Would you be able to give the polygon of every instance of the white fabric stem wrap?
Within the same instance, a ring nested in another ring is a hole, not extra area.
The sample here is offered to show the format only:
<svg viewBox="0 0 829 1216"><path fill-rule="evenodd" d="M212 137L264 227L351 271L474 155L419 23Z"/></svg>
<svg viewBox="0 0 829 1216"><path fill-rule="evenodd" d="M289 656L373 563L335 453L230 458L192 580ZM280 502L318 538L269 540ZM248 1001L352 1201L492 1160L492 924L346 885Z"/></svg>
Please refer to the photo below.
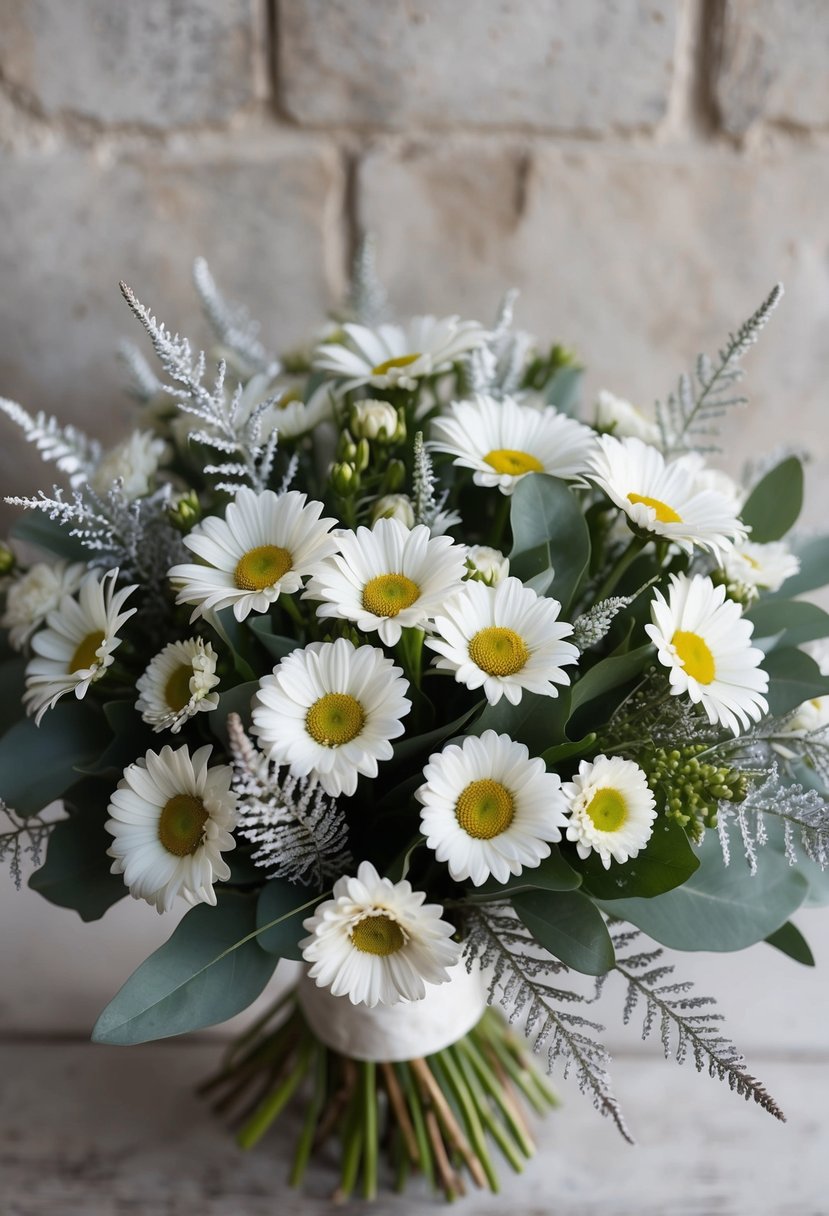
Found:
<svg viewBox="0 0 829 1216"><path fill-rule="evenodd" d="M326 1046L352 1058L370 1061L403 1061L430 1055L459 1040L478 1022L487 1004L487 980L478 967L468 973L463 962L450 969L450 981L440 985L426 985L426 996L420 1001L402 1000L393 1006L379 1005L373 1008L352 1004L348 998L333 996L328 988L320 988L303 972L297 989L300 1005L313 1032Z"/></svg>

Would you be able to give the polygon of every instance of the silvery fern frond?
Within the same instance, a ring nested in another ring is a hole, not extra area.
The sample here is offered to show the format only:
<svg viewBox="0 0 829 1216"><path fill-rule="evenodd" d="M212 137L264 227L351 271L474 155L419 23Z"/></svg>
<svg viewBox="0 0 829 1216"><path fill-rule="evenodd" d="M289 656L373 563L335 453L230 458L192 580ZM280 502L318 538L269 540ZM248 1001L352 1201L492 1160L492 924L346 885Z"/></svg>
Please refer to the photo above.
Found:
<svg viewBox="0 0 829 1216"><path fill-rule="evenodd" d="M610 1057L604 1046L593 1036L604 1031L602 1025L560 1006L583 1002L583 996L551 984L551 976L568 969L542 949L506 902L473 906L469 909L464 954L468 970L475 964L492 968L488 1002L497 1000L508 1010L510 1023L525 1015L525 1034L535 1052L546 1051L548 1072L561 1060L565 1077L574 1071L581 1091L590 1095L597 1110L611 1118L624 1138L633 1143L617 1099L612 1091L608 1068Z"/></svg>
<svg viewBox="0 0 829 1216"><path fill-rule="evenodd" d="M0 798L0 815L5 817L11 825L7 830L0 830L0 862L7 861L16 887L19 891L22 884L22 869L25 857L35 866L39 865L42 859L43 850L55 823L45 821L38 815L23 817L7 805Z"/></svg>
<svg viewBox="0 0 829 1216"><path fill-rule="evenodd" d="M147 360L134 343L124 340L119 343L117 353L119 359L125 367L127 375L127 391L142 404L146 404L163 391L163 386L152 370Z"/></svg>
<svg viewBox="0 0 829 1216"><path fill-rule="evenodd" d="M61 426L55 417L47 416L42 410L32 417L19 403L0 397L0 410L19 427L27 441L35 444L43 460L55 464L60 471L67 473L72 488L82 485L94 470L101 458L101 445L72 425Z"/></svg>
<svg viewBox="0 0 829 1216"><path fill-rule="evenodd" d="M615 969L628 985L623 1014L624 1024L629 1024L638 1006L644 1006L643 1040L658 1027L665 1057L673 1056L681 1065L690 1055L698 1071L707 1070L710 1075L728 1083L731 1089L747 1100L752 1099L775 1118L785 1121L783 1112L762 1084L745 1069L744 1060L731 1041L719 1031L722 1015L709 1011L715 1003L711 997L692 995L692 982L671 980L675 967L663 962L664 955L660 947L641 949L639 931L616 922L610 926L616 953Z"/></svg>
<svg viewBox="0 0 829 1216"><path fill-rule="evenodd" d="M253 862L267 871L267 878L285 878L291 882L320 888L353 868L353 860L347 846L348 835L345 817L334 799L330 798L314 780L281 773L249 739L237 714L228 716L228 738L234 776L232 786L239 799L239 834L256 847L252 855Z"/></svg>
<svg viewBox="0 0 829 1216"><path fill-rule="evenodd" d="M742 378L741 359L757 340L783 295L783 285L777 284L756 311L736 332L729 335L726 345L720 350L716 362L702 354L698 358L694 376L682 373L676 391L670 394L665 402L656 402L656 413L663 450L667 456L695 449L701 451L716 451L716 446L709 441L717 434L717 421L731 408L745 403L747 399L735 391L735 387Z"/></svg>
<svg viewBox="0 0 829 1216"><path fill-rule="evenodd" d="M195 260L193 267L193 280L205 314L222 346L233 355L245 378L263 372L270 379L277 375L281 367L279 359L267 350L259 338L260 326L242 305L228 302L219 290L204 258L200 257Z"/></svg>
<svg viewBox="0 0 829 1216"><path fill-rule="evenodd" d="M528 333L512 330L514 306L519 294L518 289L510 289L504 296L499 307L494 326L483 343L470 352L463 363L463 391L468 394L481 393L500 399L518 393L522 385L528 357L535 341Z"/></svg>
<svg viewBox="0 0 829 1216"><path fill-rule="evenodd" d="M736 805L729 803L721 804L717 815L728 823L736 821L745 853L752 875L758 871L758 850L769 841L765 819L766 815L782 824L785 854L791 865L798 863L798 844L807 857L824 869L829 865L829 804L819 792L783 778L776 763L751 787L744 801ZM724 850L724 860L728 863L727 846ZM726 828L720 834L721 842Z"/></svg>

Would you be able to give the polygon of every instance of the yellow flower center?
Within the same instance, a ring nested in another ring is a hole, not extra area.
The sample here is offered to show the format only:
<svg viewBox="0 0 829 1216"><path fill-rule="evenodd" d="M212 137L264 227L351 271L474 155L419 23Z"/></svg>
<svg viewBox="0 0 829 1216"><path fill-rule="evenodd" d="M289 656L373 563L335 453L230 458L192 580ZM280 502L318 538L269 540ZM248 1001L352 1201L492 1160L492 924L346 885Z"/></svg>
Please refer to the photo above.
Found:
<svg viewBox="0 0 829 1216"><path fill-rule="evenodd" d="M476 839L488 840L503 833L512 823L515 811L513 796L505 786L491 779L483 779L470 783L460 794L455 807L456 818L461 828L470 836Z"/></svg>
<svg viewBox="0 0 829 1216"><path fill-rule="evenodd" d="M403 574L392 573L374 577L365 584L362 595L362 606L369 612L379 617L394 617L417 601L421 593L421 588L412 580Z"/></svg>
<svg viewBox="0 0 829 1216"><path fill-rule="evenodd" d="M586 807L585 812L599 831L612 832L618 830L625 822L627 818L627 805L623 796L619 791L610 787L598 789Z"/></svg>
<svg viewBox="0 0 829 1216"><path fill-rule="evenodd" d="M208 818L208 814L201 800L193 795L185 794L178 794L169 799L162 809L158 825L158 838L163 847L171 854L181 857L193 854L202 843L204 825Z"/></svg>
<svg viewBox="0 0 829 1216"><path fill-rule="evenodd" d="M319 745L327 747L338 747L351 741L361 733L365 722L365 712L360 702L350 694L330 693L318 699L308 710L305 723L308 733Z"/></svg>
<svg viewBox="0 0 829 1216"><path fill-rule="evenodd" d="M372 375L376 376L385 375L389 370L404 368L409 366L422 356L419 351L411 354L394 357L388 359L372 368Z"/></svg>
<svg viewBox="0 0 829 1216"><path fill-rule="evenodd" d="M405 945L406 937L399 923L384 913L374 913L365 917L352 927L350 934L352 944L362 952L382 956L388 956L397 952Z"/></svg>
<svg viewBox="0 0 829 1216"><path fill-rule="evenodd" d="M647 496L640 495L636 493L628 493L627 498L633 504L643 504L654 509L657 521L663 523L682 523L682 517L672 508L661 500Z"/></svg>
<svg viewBox="0 0 829 1216"><path fill-rule="evenodd" d="M191 664L182 664L177 667L170 676L165 686L164 695L165 702L170 709L176 712L183 710L188 704L191 698L190 683L194 673Z"/></svg>
<svg viewBox="0 0 829 1216"><path fill-rule="evenodd" d="M90 633L80 642L70 660L67 672L72 673L82 670L89 670L98 664L97 651L104 641L106 636L104 631L98 630Z"/></svg>
<svg viewBox="0 0 829 1216"><path fill-rule="evenodd" d="M469 642L468 651L470 659L489 676L506 676L515 674L524 667L529 657L530 652L522 637L513 630L503 627L491 626L478 631Z"/></svg>
<svg viewBox="0 0 829 1216"><path fill-rule="evenodd" d="M287 549L274 545L264 545L255 548L244 554L237 564L234 575L234 580L237 588L247 591L258 591L275 585L293 566L292 555Z"/></svg>
<svg viewBox="0 0 829 1216"><path fill-rule="evenodd" d="M716 667L713 655L704 639L698 634L681 630L674 633L672 643L681 662L688 675L702 684L709 684L715 679Z"/></svg>
<svg viewBox="0 0 829 1216"><path fill-rule="evenodd" d="M507 449L499 449L491 451L483 457L484 461L492 467L497 473L518 476L530 472L543 472L543 465L536 457L523 451Z"/></svg>
<svg viewBox="0 0 829 1216"><path fill-rule="evenodd" d="M288 390L278 398L275 404L277 409L283 410L293 403L302 401L302 394L298 388L294 388Z"/></svg>

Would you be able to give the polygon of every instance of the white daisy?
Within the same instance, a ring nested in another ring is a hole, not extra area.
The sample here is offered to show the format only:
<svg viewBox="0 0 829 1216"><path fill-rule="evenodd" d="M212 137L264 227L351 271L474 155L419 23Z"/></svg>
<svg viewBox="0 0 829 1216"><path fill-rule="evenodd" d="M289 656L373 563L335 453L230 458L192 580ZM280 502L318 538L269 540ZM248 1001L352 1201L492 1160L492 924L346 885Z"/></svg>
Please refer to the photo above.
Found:
<svg viewBox="0 0 829 1216"><path fill-rule="evenodd" d="M500 551L489 546L475 545L467 548L466 557L467 578L477 580L494 587L509 575L509 559Z"/></svg>
<svg viewBox="0 0 829 1216"><path fill-rule="evenodd" d="M26 666L26 690L23 698L28 714L34 714L37 725L47 711L64 695L73 691L77 699L83 699L90 685L100 679L113 661L113 652L120 644L119 630L138 609L132 608L122 611L124 603L137 588L135 584L115 592L118 570L114 569L102 576L93 571L86 575L75 598L65 594L57 608L47 615L47 627L34 635L31 645L34 656Z"/></svg>
<svg viewBox="0 0 829 1216"><path fill-rule="evenodd" d="M701 704L710 722L723 724L736 735L768 711L768 704L762 695L768 689L768 676L759 666L764 652L750 645L754 625L742 617L740 605L726 598L726 587L716 586L708 576L672 575L668 601L658 589L651 602L651 624L644 627L656 647L659 661L668 668L672 695L687 694L693 703Z"/></svg>
<svg viewBox="0 0 829 1216"><path fill-rule="evenodd" d="M617 757L598 755L593 762L584 760L580 762L578 774L562 786L562 792L569 804L570 819L567 829L567 839L575 842L579 856L585 860L593 850L598 853L605 869L609 869L612 859L623 863L636 856L651 837L656 813L654 796L648 785L645 773L634 762Z"/></svg>
<svg viewBox="0 0 829 1216"><path fill-rule="evenodd" d="M355 532L338 532L339 553L320 565L307 590L305 597L323 601L316 610L320 618L336 618L354 621L362 632L376 631L385 644L394 645L399 641L403 628L423 626L443 605L448 595L461 586L465 570L465 549L447 537L432 537L424 524L408 529L396 519L385 518L377 521L372 529L361 527Z"/></svg>
<svg viewBox="0 0 829 1216"><path fill-rule="evenodd" d="M137 682L138 698L136 707L145 722L151 725L156 732L169 728L174 733L178 733L185 722L197 712L216 709L219 701L219 694L212 691L219 683L219 677L215 674L218 656L210 643L199 637L169 643L155 656Z"/></svg>
<svg viewBox="0 0 829 1216"><path fill-rule="evenodd" d="M657 449L633 437L621 440L605 435L600 437L589 476L626 515L631 529L650 538L663 537L688 553L695 547L708 550L718 556L729 549L733 543L744 540L747 533L729 501L716 491L701 487L693 467L681 459L668 464Z"/></svg>
<svg viewBox="0 0 829 1216"><path fill-rule="evenodd" d="M798 572L800 568L800 561L789 549L785 542L775 542L763 544L745 541L724 555L721 566L727 586L747 601L755 600L762 591L773 592L779 590L785 580Z"/></svg>
<svg viewBox="0 0 829 1216"><path fill-rule="evenodd" d="M384 324L374 329L350 323L343 325L344 342L319 346L313 356L313 367L342 380L341 388L345 391L367 384L380 389L401 388L412 392L417 386L418 380L448 370L467 352L481 345L488 335L476 321L462 321L456 316L439 319L429 316L414 317L403 326Z"/></svg>
<svg viewBox="0 0 829 1216"><path fill-rule="evenodd" d="M493 588L475 580L465 582L463 590L448 600L443 613L435 617L433 627L437 636L427 638L426 644L442 656L436 662L436 667L454 672L455 680L472 689L483 688L488 702L495 705L504 695L511 704L518 704L524 690L554 697L558 695L557 684L570 685L570 678L562 667L577 662L579 655L577 647L563 639L572 633L572 625L559 620L561 604L553 599L539 596L515 577L508 577Z"/></svg>
<svg viewBox="0 0 829 1216"><path fill-rule="evenodd" d="M295 385L289 385L277 395L272 388L266 395L261 391L257 394L263 400L276 397L261 415L261 434L267 437L274 429L281 440L286 441L296 439L314 429L322 423L335 419L331 387L326 384L320 385L305 401L302 390L302 381Z"/></svg>
<svg viewBox="0 0 829 1216"><path fill-rule="evenodd" d="M405 695L409 687L400 670L379 649L369 646L355 647L349 640L339 639L334 642L316 642L292 652L261 680L253 704L253 724L264 750L275 764L287 764L294 776L314 775L328 795L354 794L359 773L374 778L378 771L378 761L392 758L391 741L405 732L401 720L412 707Z"/></svg>
<svg viewBox="0 0 829 1216"><path fill-rule="evenodd" d="M596 405L595 424L598 430L613 434L618 437L634 437L652 445L657 445L661 442L659 428L655 422L647 419L637 407L630 402L613 394L607 390L601 389L598 394Z"/></svg>
<svg viewBox="0 0 829 1216"><path fill-rule="evenodd" d="M191 755L186 745L174 750L166 745L159 754L150 750L135 763L128 766L111 798L106 829L115 838L107 853L114 861L110 872L123 875L132 895L154 905L159 912L169 911L179 893L191 904L217 904L213 883L230 878L230 869L220 854L236 847L231 832L236 822L236 795L231 791L232 769L228 765L207 766L213 746L207 744Z"/></svg>
<svg viewBox="0 0 829 1216"><path fill-rule="evenodd" d="M426 782L415 791L415 798L422 804L421 825L428 847L434 850L438 861L447 863L452 878L459 882L468 878L479 887L490 875L502 883L526 868L536 868L550 853L549 841L561 841L561 828L567 824L567 806L558 775L547 772L543 760L530 757L527 747L489 729L479 737L467 736L461 745L451 744L432 756L422 772Z"/></svg>
<svg viewBox="0 0 829 1216"><path fill-rule="evenodd" d="M9 630L8 641L15 650L22 650L30 637L44 622L49 613L57 608L65 595L72 595L78 590L88 569L84 563L68 563L63 560L53 563L37 562L12 582L7 588L5 611L0 621L1 626Z"/></svg>
<svg viewBox="0 0 829 1216"><path fill-rule="evenodd" d="M226 510L224 518L207 517L182 539L201 561L197 563L176 565L168 572L178 592L176 603L196 604L190 622L209 612L232 606L236 620L244 620L251 611L266 612L282 593L291 594L300 588L304 577L338 547L329 533L336 520L320 517L324 506L318 501L307 502L305 493L292 491L279 495L269 489L259 494L242 487Z"/></svg>
<svg viewBox="0 0 829 1216"><path fill-rule="evenodd" d="M149 493L160 463L166 452L166 444L150 431L134 430L128 437L105 454L97 465L90 479L90 485L98 494L105 495L116 480L120 479L124 496L131 501Z"/></svg>
<svg viewBox="0 0 829 1216"><path fill-rule="evenodd" d="M447 972L460 958L461 946L450 940L455 928L443 919L442 905L424 903L426 893L414 891L406 880L395 883L380 876L372 864L363 860L355 877L342 876L333 886L333 898L319 905L303 925L310 935L299 942L305 960L311 964L308 974L320 988L329 988L334 996L347 996L353 1004L392 1005L401 1000L420 1000L426 995L426 984L441 984L449 979Z"/></svg>
<svg viewBox="0 0 829 1216"><path fill-rule="evenodd" d="M370 516L372 524L383 518L394 519L401 523L408 529L414 527L415 521L414 507L410 498L406 494L394 493L381 496L371 506Z"/></svg>
<svg viewBox="0 0 829 1216"><path fill-rule="evenodd" d="M518 402L509 397L499 400L479 394L471 400L452 403L447 416L435 418L431 426L430 450L452 454L456 466L474 470L473 481L482 487L497 487L506 495L512 494L520 479L531 472L544 472L563 479L580 480L587 470L596 439L593 431L549 406L539 409Z"/></svg>
<svg viewBox="0 0 829 1216"><path fill-rule="evenodd" d="M788 717L781 726L781 733L799 736L821 730L829 725L829 696L818 696L800 704L792 716ZM802 647L816 662L822 675L829 675L829 640L821 639L806 644ZM788 759L795 759L798 753L775 741L773 748Z"/></svg>
<svg viewBox="0 0 829 1216"><path fill-rule="evenodd" d="M747 497L746 488L724 471L709 465L702 453L694 451L683 454L679 459L680 463L692 472L698 489L713 490L726 499L733 514L739 515Z"/></svg>

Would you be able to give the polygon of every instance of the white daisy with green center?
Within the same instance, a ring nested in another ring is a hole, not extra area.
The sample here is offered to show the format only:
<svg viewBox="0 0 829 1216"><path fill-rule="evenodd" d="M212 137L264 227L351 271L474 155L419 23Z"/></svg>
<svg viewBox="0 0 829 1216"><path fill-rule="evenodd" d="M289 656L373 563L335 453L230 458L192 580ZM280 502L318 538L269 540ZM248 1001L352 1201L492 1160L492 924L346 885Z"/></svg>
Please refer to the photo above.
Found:
<svg viewBox="0 0 829 1216"><path fill-rule="evenodd" d="M625 514L629 525L636 533L649 539L664 538L688 553L695 548L707 550L719 557L737 543L745 540L747 531L736 515L734 504L721 494L701 483L695 463L680 459L667 464L662 453L652 446L635 437L620 439L605 435L599 438L588 475Z"/></svg>
<svg viewBox="0 0 829 1216"><path fill-rule="evenodd" d="M547 772L543 760L530 757L527 747L489 729L479 737L467 736L461 745L451 744L431 756L423 772L425 783L415 791L415 798L422 804L421 827L428 847L434 850L438 861L445 862L454 881L469 879L477 887L491 876L502 883L526 868L536 868L550 853L549 843L561 840L568 806L561 792L561 783L557 774Z"/></svg>
<svg viewBox="0 0 829 1216"><path fill-rule="evenodd" d="M169 643L153 658L136 685L139 695L136 706L143 719L157 732L168 729L177 734L185 722L197 712L215 710L219 701L219 694L213 691L219 683L219 677L215 674L218 656L210 643L199 637Z"/></svg>
<svg viewBox="0 0 829 1216"><path fill-rule="evenodd" d="M743 618L740 606L727 598L725 585L716 586L708 576L671 575L668 599L657 589L651 602L651 623L644 628L656 647L659 661L668 668L672 695L688 695L693 703L701 705L711 723L720 723L737 735L768 712L768 703L763 695L768 689L768 676L759 666L764 656L761 650L750 645L754 625Z"/></svg>
<svg viewBox="0 0 829 1216"><path fill-rule="evenodd" d="M76 593L89 569L84 563L68 563L63 560L52 563L39 562L32 565L9 585L6 591L5 611L0 620L0 625L9 631L8 637L9 643L15 650L22 650L33 633L43 625L49 613L57 609L63 597Z"/></svg>
<svg viewBox="0 0 829 1216"><path fill-rule="evenodd" d="M27 711L39 724L45 712L67 693L74 693L77 699L83 699L91 684L102 678L114 660L114 652L121 642L120 630L138 608L123 609L125 603L137 585L115 590L119 572L117 568L102 575L93 571L86 575L75 597L64 595L56 609L47 614L47 627L34 634L31 643L33 656L26 668L26 687L23 699Z"/></svg>
<svg viewBox="0 0 829 1216"><path fill-rule="evenodd" d="M598 854L605 869L609 869L613 860L623 863L635 857L651 837L656 816L655 797L648 784L645 773L633 762L622 758L598 755L593 762L582 760L572 781L563 784L562 793L567 802L570 816L566 834L568 840L575 842L578 855L585 860L593 851Z"/></svg>
<svg viewBox="0 0 829 1216"><path fill-rule="evenodd" d="M365 645L357 647L344 638L331 642L317 642L292 652L261 680L253 701L253 729L269 759L278 765L287 764L295 777L314 776L330 796L355 793L359 774L376 778L379 761L393 757L391 741L404 733L402 720L412 707L406 696L409 687L401 670L377 648Z"/></svg>
<svg viewBox="0 0 829 1216"><path fill-rule="evenodd" d="M411 318L405 325L383 324L374 329L351 323L343 324L343 342L321 344L313 354L313 367L342 381L340 389L346 391L365 385L385 390L399 388L414 392L420 379L447 371L465 355L483 344L489 335L478 322L462 321L456 315L440 319L430 316Z"/></svg>
<svg viewBox="0 0 829 1216"><path fill-rule="evenodd" d="M323 506L319 501L308 502L305 493L292 491L279 495L269 489L261 493L243 487L226 509L224 518L210 517L203 520L184 539L184 544L198 557L199 563L174 565L168 573L177 592L177 603L195 604L191 622L208 613L231 606L237 620L242 621L252 612L265 613L281 594L294 594L319 562L336 551L337 543L329 533L337 521L321 517Z"/></svg>
<svg viewBox="0 0 829 1216"><path fill-rule="evenodd" d="M549 406L539 409L519 403L508 397L497 399L484 395L476 395L473 399L452 403L446 416L433 419L428 448L452 455L456 466L473 470L473 482L484 487L498 487L503 494L510 495L523 477L532 472L546 473L567 480L580 480L587 470L596 439L593 431Z"/></svg>
<svg viewBox="0 0 829 1216"><path fill-rule="evenodd" d="M504 695L511 704L518 704L524 691L555 697L559 694L557 685L570 685L570 677L563 668L578 661L579 652L576 646L564 639L573 633L572 625L559 619L561 604L553 599L539 596L515 577L508 577L493 587L471 579L465 583L462 591L451 598L432 623L435 636L426 638L426 644L438 653L436 667L454 673L455 680L472 689L482 688L490 704L496 704Z"/></svg>
<svg viewBox="0 0 829 1216"><path fill-rule="evenodd" d="M403 628L424 626L442 606L448 596L461 587L465 569L466 550L448 537L431 537L429 528L421 524L409 529L396 518L384 518L377 521L372 529L361 527L355 532L337 532L339 552L321 565L309 584L306 597L321 601L316 611L320 618L337 618L353 621L361 631L378 633L384 644L393 645L399 641Z"/></svg>
<svg viewBox="0 0 829 1216"><path fill-rule="evenodd" d="M775 542L763 544L748 541L736 546L724 556L721 567L724 580L729 588L747 602L754 600L763 592L773 592L779 590L785 581L800 570L800 560L792 553L785 542Z"/></svg>
<svg viewBox="0 0 829 1216"><path fill-rule="evenodd" d="M308 974L318 987L329 989L334 996L345 996L354 1004L391 1005L403 1000L420 1001L426 994L426 984L442 984L449 979L448 971L460 958L461 946L451 940L455 928L443 918L443 906L425 903L425 893L414 891L406 880L395 883L379 874L373 865L365 860L359 865L356 877L343 876L333 885L333 898L318 905L311 917L302 922L309 935L299 943L304 959L311 965Z"/></svg>
<svg viewBox="0 0 829 1216"><path fill-rule="evenodd" d="M236 823L237 797L231 790L232 770L228 765L208 766L212 745L205 745L191 755L186 745L174 750L166 745L159 754L148 750L143 758L128 766L111 798L106 829L114 838L107 854L114 859L110 872L122 875L132 895L155 906L159 913L170 910L179 894L191 904L217 904L213 883L229 879L231 870L221 854L236 847L231 833Z"/></svg>

